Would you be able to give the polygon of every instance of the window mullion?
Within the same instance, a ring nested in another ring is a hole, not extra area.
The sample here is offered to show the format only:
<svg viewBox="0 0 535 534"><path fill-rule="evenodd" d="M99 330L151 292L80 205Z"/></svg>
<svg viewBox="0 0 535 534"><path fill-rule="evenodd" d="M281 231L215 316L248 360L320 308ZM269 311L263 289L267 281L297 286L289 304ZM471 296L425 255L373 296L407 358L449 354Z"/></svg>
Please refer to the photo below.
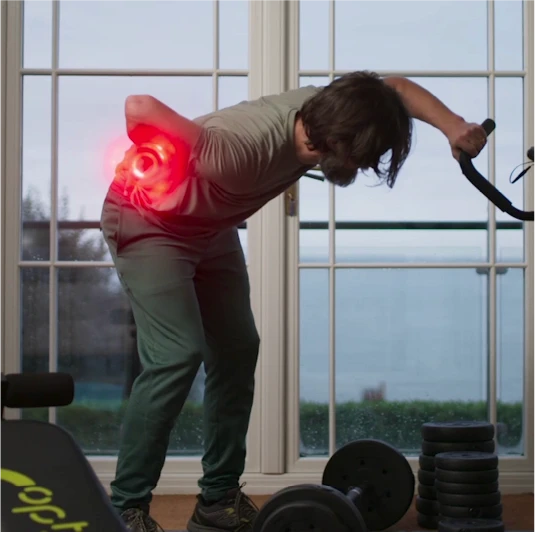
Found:
<svg viewBox="0 0 535 534"><path fill-rule="evenodd" d="M496 210L494 204L488 200L488 214L489 218L488 231L488 258L491 265L488 282L488 411L488 416L491 423L496 424L497 417L497 311L496 270L495 266L496 260ZM495 57L494 34L495 25L494 8L494 1L489 1L487 6L488 66L490 73L488 83L488 117L495 118L496 114L495 103ZM496 181L495 154L496 143L494 135L490 135L488 144L489 181L494 185Z"/></svg>
<svg viewBox="0 0 535 534"><path fill-rule="evenodd" d="M7 75L6 71L7 33L7 0L0 0L0 126L0 163L0 184L0 198L6 199L6 185L7 179L5 162L6 158L6 85ZM0 348L3 349L0 355L0 372L3 372L5 368L5 345L4 330L5 298L4 274L6 261L4 237L4 232L0 232ZM6 229L5 212L5 206L4 202L0 202L0 227Z"/></svg>
<svg viewBox="0 0 535 534"><path fill-rule="evenodd" d="M292 470L300 456L300 402L299 398L300 384L300 281L299 256L300 238L299 221L299 181L293 189L295 200L296 211L294 217L286 217L286 302L287 318L286 323L287 340L286 359L287 385L286 389L288 410L285 423L286 467L288 471ZM288 89L294 89L299 87L299 19L300 1L289 2L288 9L288 46L285 65L287 71Z"/></svg>
<svg viewBox="0 0 535 534"><path fill-rule="evenodd" d="M260 362L261 370L262 443L261 460L261 469L262 473L277 474L283 473L285 469L285 442L284 423L286 419L285 378L285 333L286 327L285 300L285 249L286 221L283 196L279 195L261 210L262 224L261 254L262 262L262 271L261 334L262 338ZM263 57L262 94L271 94L283 92L289 87L285 70L287 54L286 25L288 2L266 0L258 3L262 4L262 47Z"/></svg>
<svg viewBox="0 0 535 534"><path fill-rule="evenodd" d="M213 37L214 41L213 46L213 74L212 72L213 88L212 94L213 100L213 109L214 111L218 109L219 100L218 96L219 92L219 81L217 71L219 64L219 0L212 0L214 13L213 14L214 23L213 24Z"/></svg>
<svg viewBox="0 0 535 534"><path fill-rule="evenodd" d="M22 26L23 6L22 2L3 2L1 6L1 28L2 76L2 95L5 95L2 131L2 250L2 370L6 373L20 372L22 367L20 330L21 326L21 304L20 300L21 288L20 284L21 278L18 263L20 256L20 216L21 180L17 179L21 175L22 147L22 79L20 72L22 53ZM5 414L8 418L17 416L18 410L6 409ZM10 135L5 135L8 130Z"/></svg>
<svg viewBox="0 0 535 534"><path fill-rule="evenodd" d="M435 70L424 71L418 70L402 70L398 71L390 70L382 70L378 69L373 71L382 77L393 76L400 76L410 78L488 78L491 74L497 77L524 77L528 71L524 70L499 71L495 72L491 70L453 70L449 71ZM299 75L305 77L320 77L332 75L336 77L352 72L353 71L341 70L303 69L299 71Z"/></svg>
<svg viewBox="0 0 535 534"><path fill-rule="evenodd" d="M334 184L330 183L329 188L329 289L329 432L329 454L332 455L336 449L336 338L336 322L335 309L336 305L335 296L335 280L336 270L334 266L336 259L335 244L336 234L335 230L336 226L335 195ZM335 60L335 0L330 0L329 5L329 60L330 76L331 82L334 78Z"/></svg>
<svg viewBox="0 0 535 534"><path fill-rule="evenodd" d="M533 471L534 453L534 404L533 399L534 363L534 337L533 333L534 315L534 272L533 268L534 252L534 242L533 223L526 223L524 227L524 256L527 266L524 272L525 295L524 304L524 363L524 387L523 404L524 452L527 456L529 468ZM529 1L524 1L523 6L524 43L524 69L529 69L528 74L524 81L524 146L526 150L534 144L534 69L534 3ZM533 210L534 187L533 173L530 179L524 180L524 210Z"/></svg>
<svg viewBox="0 0 535 534"><path fill-rule="evenodd" d="M262 216L256 212L247 221L247 258L251 292L251 304L256 323L259 328L262 323L262 252L261 248L262 230ZM262 42L263 29L262 8L261 2L249 1L249 45L248 96L252 99L259 98L262 94L263 65ZM262 369L259 363L256 371L255 378L257 386L255 390L255 399L253 404L247 440L247 471L252 472L261 472L262 430L262 417L263 413L262 396Z"/></svg>
<svg viewBox="0 0 535 534"><path fill-rule="evenodd" d="M53 2L52 7L52 63L51 86L51 166L50 235L50 254L49 297L49 372L58 372L58 345L57 341L58 327L58 284L59 280L57 268L58 254L58 238L57 234L58 228L57 222L58 212L58 138L59 104L58 76L57 71L59 60L59 32L60 2ZM49 422L56 423L57 418L57 409L52 406L49 410Z"/></svg>

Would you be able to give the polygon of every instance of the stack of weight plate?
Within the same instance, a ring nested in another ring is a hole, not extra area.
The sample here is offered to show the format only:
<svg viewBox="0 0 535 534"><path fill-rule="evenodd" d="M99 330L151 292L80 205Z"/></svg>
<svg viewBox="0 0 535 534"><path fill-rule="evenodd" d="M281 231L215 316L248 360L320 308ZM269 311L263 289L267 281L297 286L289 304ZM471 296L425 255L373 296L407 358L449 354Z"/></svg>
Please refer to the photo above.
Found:
<svg viewBox="0 0 535 534"><path fill-rule="evenodd" d="M454 422L438 422L426 423L422 426L421 433L423 440L421 453L419 460L418 483L418 494L416 498L417 521L419 526L429 529L436 529L441 515L445 515L440 510L441 501L439 497L449 491L471 491L475 488L444 485L442 480L437 488L436 456L443 453L468 452L494 453L494 426L488 422L468 421L456 421ZM449 494L445 497L447 502L469 502L469 494ZM472 499L478 502L481 497Z"/></svg>
<svg viewBox="0 0 535 534"><path fill-rule="evenodd" d="M455 523L459 526L464 520L466 525L464 530L474 530L467 527L469 523L476 519L483 531L503 531L501 495L499 485L498 457L494 453L472 452L460 452L440 453L435 456L435 486L440 517L439 530L443 530L440 525Z"/></svg>
<svg viewBox="0 0 535 534"><path fill-rule="evenodd" d="M435 458L432 456L421 454L419 458L419 469L417 475L418 481L416 502L417 518L418 525L424 528L432 529L436 529L438 525L438 503L436 499L435 480Z"/></svg>

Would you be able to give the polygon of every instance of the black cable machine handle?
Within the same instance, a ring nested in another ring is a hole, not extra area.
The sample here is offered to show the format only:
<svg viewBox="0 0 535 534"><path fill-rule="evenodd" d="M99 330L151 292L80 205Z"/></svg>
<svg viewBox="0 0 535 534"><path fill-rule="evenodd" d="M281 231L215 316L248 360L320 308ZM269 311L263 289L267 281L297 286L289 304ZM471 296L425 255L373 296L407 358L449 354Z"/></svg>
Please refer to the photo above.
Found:
<svg viewBox="0 0 535 534"><path fill-rule="evenodd" d="M502 211L510 215L516 219L524 221L534 221L534 211L523 211L514 207L509 199L508 199L480 173L474 166L471 158L466 152L462 151L459 158L459 162L463 173L470 182L488 199L497 207ZM493 132L496 126L495 122L491 119L487 119L481 124L488 136ZM530 157L530 151L533 152L533 147L528 152L528 157Z"/></svg>

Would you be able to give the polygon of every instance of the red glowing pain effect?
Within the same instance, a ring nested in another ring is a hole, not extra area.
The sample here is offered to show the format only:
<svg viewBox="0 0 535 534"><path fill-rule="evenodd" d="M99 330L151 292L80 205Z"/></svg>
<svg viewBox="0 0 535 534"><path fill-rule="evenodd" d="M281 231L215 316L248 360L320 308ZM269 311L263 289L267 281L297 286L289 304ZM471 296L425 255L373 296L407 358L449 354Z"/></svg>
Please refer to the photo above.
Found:
<svg viewBox="0 0 535 534"><path fill-rule="evenodd" d="M139 180L153 177L161 170L169 168L177 152L173 144L163 137L160 137L136 146L127 138L118 139L109 146L106 152L105 159L106 173L108 176L122 172L126 172L130 178L134 178Z"/></svg>
<svg viewBox="0 0 535 534"><path fill-rule="evenodd" d="M137 149L130 162L130 171L133 177L140 180L151 178L164 168L169 168L172 158L175 154L174 147L163 139L159 140L158 139L151 142L141 144Z"/></svg>
<svg viewBox="0 0 535 534"><path fill-rule="evenodd" d="M172 202L172 194L186 177L189 158L189 150L179 142L172 142L164 135L158 133L154 135L144 135L142 141L136 137L137 143L133 144L128 139L128 145L118 140L108 148L106 157L107 165L112 164L114 168L112 174L116 183L123 186L123 194L129 198L131 202L140 207L162 210L168 209L168 204Z"/></svg>

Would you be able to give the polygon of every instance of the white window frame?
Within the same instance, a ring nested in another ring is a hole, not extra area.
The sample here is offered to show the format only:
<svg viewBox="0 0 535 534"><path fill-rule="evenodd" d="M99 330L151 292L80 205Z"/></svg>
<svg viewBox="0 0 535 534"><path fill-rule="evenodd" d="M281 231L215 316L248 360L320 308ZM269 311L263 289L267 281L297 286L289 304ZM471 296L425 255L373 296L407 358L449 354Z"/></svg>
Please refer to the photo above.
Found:
<svg viewBox="0 0 535 534"><path fill-rule="evenodd" d="M6 167L6 132L7 128L6 117L6 84L7 80L6 71L7 37L7 0L0 0L0 198L6 198L6 184L7 180ZM4 347L5 284L4 276L6 262L5 247L5 236L6 224L5 203L0 201L0 348ZM0 372L4 372L5 366L5 350L2 350L2 354L0 354Z"/></svg>
<svg viewBox="0 0 535 534"><path fill-rule="evenodd" d="M21 166L22 142L22 74L39 74L52 76L52 177L51 220L51 258L55 257L55 244L57 209L57 137L58 77L62 75L115 75L116 69L58 69L59 14L60 4L53 2L52 27L52 69L23 69L20 64L23 32L23 2L2 2L1 21L2 32L1 37L1 52L6 61L5 75L2 80L2 101L7 113L2 119L2 127L9 131L9 136L2 136L2 237L2 252L6 259L2 273L2 306L2 368L5 373L19 372L21 360L20 333L20 268L34 266L50 270L50 317L57 316L57 303L55 274L58 267L90 268L114 266L109 262L54 261L42 262L20 261L20 202L22 185ZM249 67L246 71L211 70L201 73L214 76L213 92L214 108L217 104L217 75L248 75L250 98L260 97L264 88L263 81L270 78L262 76L263 63L269 55L264 46L270 39L261 39L264 18L269 18L269 2L253 2L249 6ZM159 493L194 493L198 490L197 481L202 472L200 457L168 457L158 488ZM251 284L251 299L256 321L261 329L263 324L261 296L262 270L261 256L263 247L267 246L262 240L263 215L259 213L248 219L248 268ZM245 470L246 476L259 473L261 466L260 446L261 438L262 356L256 374L257 387L247 442L248 452ZM89 460L103 484L107 487L115 476L116 456L88 456ZM50 347L49 372L57 370L56 332L53 323L50 329ZM214 0L214 58L218 58L219 34L218 21L219 17L218 2ZM140 75L161 74L161 71L144 70L119 71L126 75ZM6 417L18 417L18 410L6 410ZM165 73L187 75L192 71L178 70ZM55 422L56 409L50 409L50 422ZM199 70L192 73L199 76Z"/></svg>
<svg viewBox="0 0 535 534"><path fill-rule="evenodd" d="M253 309L262 340L255 399L248 438L248 456L244 479L249 493L266 494L290 484L320 481L326 459L298 460L299 406L299 370L297 337L299 324L297 293L293 289L298 287L298 219L285 216L284 195L280 195L248 221L248 257ZM0 52L2 59L2 117L0 162L2 171L0 237L2 249L1 327L2 367L4 372L18 372L20 362L18 276L21 182L12 177L20 177L21 123L21 89L18 72L22 32L21 3L1 1ZM286 90L298 86L298 44L299 38L298 1L250 0L249 47L249 93L251 98ZM528 223L525 232L526 273L525 344L525 406L524 423L527 457L522 459L503 459L500 466L502 492L531 491L533 484L533 223ZM168 458L156 493L195 493L202 468L198 458ZM533 145L533 1L525 3L525 47L527 72L525 88L526 112L525 133L526 147ZM116 458L89 457L102 483L108 486L114 475ZM533 209L533 180L525 180L525 209ZM494 341L492 351L493 370L491 376L496 377L496 349ZM412 468L417 471L416 459L410 458ZM493 6L489 4L489 21L493 14ZM490 395L496 395L495 382ZM489 169L494 172L492 158ZM56 313L53 302L50 311Z"/></svg>
<svg viewBox="0 0 535 534"><path fill-rule="evenodd" d="M524 435L526 456L520 458L510 457L500 457L501 491L523 491L533 487L533 319L533 223L526 223L524 235L525 262L517 263L496 262L494 257L487 262L462 265L449 263L415 264L350 264L356 268L380 268L384 267L425 268L490 267L489 319L489 389L490 421L496 424L497 366L496 329L496 267L525 268L525 309L524 330L525 334L524 417ZM287 430L286 443L287 451L286 472L310 476L322 474L328 458L300 458L299 449L299 276L299 231L299 216L286 218L287 229L286 250L288 259L287 280L287 387ZM533 143L533 2L524 2L524 70L511 72L494 71L494 1L488 1L488 49L489 71L477 72L406 71L400 72L379 72L381 76L396 75L411 77L425 76L442 77L471 76L486 77L489 81L489 116L494 118L494 81L497 76L524 77L524 117L524 153ZM334 385L335 353L333 330L334 326L334 272L338 267L334 267L334 186L329 184L330 219L329 223L330 261L325 264L309 264L310 268L325 267L329 269L330 340L329 369L330 378L329 427L329 443L330 455L335 451L335 389ZM299 2L290 2L288 27L289 39L288 67L289 89L299 87L299 76L336 76L344 72L334 70L334 46L331 46L329 70L299 70ZM496 209L490 204L489 215L489 248L494 251L496 238L495 221ZM533 209L533 179L524 180L524 209ZM495 182L494 139L491 135L489 139L489 181ZM330 42L334 35L334 0L330 0ZM418 469L418 457L409 457L409 461L415 473Z"/></svg>

